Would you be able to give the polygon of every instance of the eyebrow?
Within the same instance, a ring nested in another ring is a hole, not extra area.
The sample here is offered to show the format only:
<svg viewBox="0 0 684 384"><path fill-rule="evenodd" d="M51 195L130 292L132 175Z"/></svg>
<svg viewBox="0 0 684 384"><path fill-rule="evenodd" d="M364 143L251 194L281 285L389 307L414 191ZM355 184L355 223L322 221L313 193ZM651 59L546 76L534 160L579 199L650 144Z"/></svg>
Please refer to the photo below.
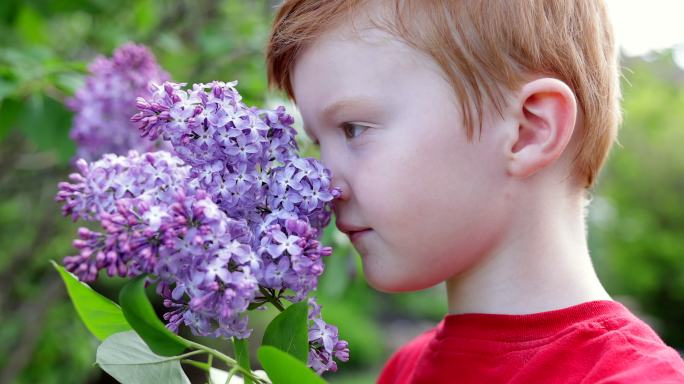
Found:
<svg viewBox="0 0 684 384"><path fill-rule="evenodd" d="M332 120L332 117L340 111L347 108L358 107L366 108L372 110L377 109L376 105L367 97L359 96L354 97L346 97L332 103L325 107L321 114L323 120L326 121ZM304 123L303 125L303 129L307 136L317 143L317 141L313 139L313 134L312 136Z"/></svg>
<svg viewBox="0 0 684 384"><path fill-rule="evenodd" d="M324 108L321 114L324 119L329 119L341 110L352 107L373 108L374 106L371 100L365 97L357 96L359 97L350 97L344 98L333 103Z"/></svg>

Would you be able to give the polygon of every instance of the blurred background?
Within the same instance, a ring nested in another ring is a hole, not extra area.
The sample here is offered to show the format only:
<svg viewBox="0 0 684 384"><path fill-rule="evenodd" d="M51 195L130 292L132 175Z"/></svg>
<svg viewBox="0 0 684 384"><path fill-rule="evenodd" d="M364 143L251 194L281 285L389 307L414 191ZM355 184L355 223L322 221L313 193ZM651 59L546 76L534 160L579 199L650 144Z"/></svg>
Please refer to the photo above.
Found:
<svg viewBox="0 0 684 384"><path fill-rule="evenodd" d="M93 363L98 341L81 325L57 274L47 262L75 253L71 245L78 226L60 215L59 205L53 201L57 183L67 179L76 147L69 137L74 113L64 103L83 84L89 62L99 55L110 56L119 45L129 41L147 45L174 81L191 83L239 79L238 88L248 105L272 107L282 104L291 107L281 94L267 92L263 51L277 1L185 0L100 0L32 1L5 0L0 3L0 383L106 383L114 382ZM681 3L661 1L640 2L609 1L622 49L624 122L619 135L620 144L615 147L594 191L589 218L590 249L599 275L611 295L648 321L668 344L684 352L684 150L684 31L675 16L684 14ZM444 286L407 294L386 295L370 289L363 279L359 258L345 237L331 225L325 234L325 242L335 248L317 293L327 321L339 327L341 337L349 341L352 359L326 378L333 383L373 383L384 361L397 347L438 322L446 312ZM108 296L115 298L122 280L101 278L94 287ZM267 311L253 316L255 341L274 313ZM302 134L301 143L304 155L318 156ZM230 353L229 342L200 340Z"/></svg>

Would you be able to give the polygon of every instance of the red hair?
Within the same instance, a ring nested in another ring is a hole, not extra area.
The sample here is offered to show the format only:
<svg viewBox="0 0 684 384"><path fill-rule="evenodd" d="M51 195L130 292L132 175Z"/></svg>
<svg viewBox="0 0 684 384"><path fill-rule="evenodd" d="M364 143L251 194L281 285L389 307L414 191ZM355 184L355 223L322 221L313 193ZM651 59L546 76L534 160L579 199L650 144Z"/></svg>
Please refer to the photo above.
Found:
<svg viewBox="0 0 684 384"><path fill-rule="evenodd" d="M474 126L481 126L485 104L490 103L500 112L505 91L515 91L532 75L545 75L563 80L574 92L582 115L577 152L573 161L573 173L582 181L585 188L591 187L615 140L621 119L618 59L612 28L604 2L600 0L465 0L386 0L380 2L388 10L370 22L400 38L414 48L430 56L441 68L461 103L468 140L472 139ZM341 23L353 20L355 14L368 8L368 0L287 0L280 6L274 21L267 50L268 85L283 90L294 101L291 74L298 54L324 32Z"/></svg>

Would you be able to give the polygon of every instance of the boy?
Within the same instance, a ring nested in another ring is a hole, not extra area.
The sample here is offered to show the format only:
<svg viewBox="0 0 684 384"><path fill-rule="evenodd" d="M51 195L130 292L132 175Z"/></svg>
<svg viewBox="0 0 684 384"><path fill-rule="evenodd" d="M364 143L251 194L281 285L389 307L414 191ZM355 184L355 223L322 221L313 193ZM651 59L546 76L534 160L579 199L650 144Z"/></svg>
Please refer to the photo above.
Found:
<svg viewBox="0 0 684 384"><path fill-rule="evenodd" d="M584 210L589 192L616 136L620 116L617 53L604 4L597 0L533 0L505 1L407 0L401 1L325 0L285 0L276 17L267 54L269 83L287 92L299 107L306 132L320 148L322 162L334 172L333 184L343 191L334 204L338 229L348 234L361 256L369 285L386 292L418 290L446 281L449 313L438 326L413 340L392 357L379 376L378 383L595 383L684 382L684 362L675 350L665 345L653 330L608 295L596 276L588 253Z"/></svg>

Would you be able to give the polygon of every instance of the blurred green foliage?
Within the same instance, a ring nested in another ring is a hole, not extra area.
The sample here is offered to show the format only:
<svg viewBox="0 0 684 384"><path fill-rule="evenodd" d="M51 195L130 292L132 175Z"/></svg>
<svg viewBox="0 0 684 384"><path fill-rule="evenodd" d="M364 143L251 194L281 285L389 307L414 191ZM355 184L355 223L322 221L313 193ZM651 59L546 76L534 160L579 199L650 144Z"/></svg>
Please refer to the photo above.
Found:
<svg viewBox="0 0 684 384"><path fill-rule="evenodd" d="M624 122L619 135L620 145L615 147L601 179L590 217L590 239L599 274L611 294L627 296L633 298L635 310L644 312L661 336L670 344L684 350L684 273L684 206L681 201L684 196L684 152L680 149L684 139L684 71L674 65L671 51L645 59L624 60L626 68L623 95Z"/></svg>
<svg viewBox="0 0 684 384"><path fill-rule="evenodd" d="M61 216L54 198L57 182L66 180L75 148L68 136L72 114L63 104L83 82L88 63L99 54L110 55L115 48L128 41L146 44L152 49L162 66L179 82L207 82L215 79L240 80L239 89L247 103L263 105L267 96L263 55L265 39L269 28L272 3L265 1L101 1L25 1L7 0L0 3L0 226L0 334L0 383L73 383L107 379L92 363L97 342L80 323L54 272L47 268L49 259L59 260L74 252L70 245L77 227ZM121 281L105 279L98 283L98 289L114 298Z"/></svg>
<svg viewBox="0 0 684 384"><path fill-rule="evenodd" d="M73 252L71 245L77 226L59 215L59 207L53 200L57 182L66 179L75 147L68 137L72 115L63 102L82 84L88 63L98 54L108 55L126 40L148 45L175 81L188 83L239 79L238 89L248 104L267 106L283 101L282 95L267 92L263 52L276 0L243 1L227 0L24 1L6 0L0 4L0 234L0 383L37 383L112 382L92 363L97 342L78 320L56 274L47 264ZM684 237L684 209L680 202L684 192L684 152L677 148L684 140L684 72L675 66L668 52L650 58L625 60L624 103L625 121L620 133L621 146L615 148L601 177L590 210L590 246L596 267L609 292L626 303L652 323L670 345L684 350ZM443 286L413 293L386 295L371 290L364 281L358 258L347 240L330 226L325 233L324 242L335 247L318 293L326 320L339 326L341 336L350 342L351 361L340 365L340 372L325 377L333 383L364 383L373 381L386 357L400 341L437 322L447 312ZM256 341L274 312L265 311L253 314ZM95 288L114 298L122 281L104 278ZM316 156L315 149L304 138L301 145L305 155ZM228 343L206 340L200 341L225 350Z"/></svg>

